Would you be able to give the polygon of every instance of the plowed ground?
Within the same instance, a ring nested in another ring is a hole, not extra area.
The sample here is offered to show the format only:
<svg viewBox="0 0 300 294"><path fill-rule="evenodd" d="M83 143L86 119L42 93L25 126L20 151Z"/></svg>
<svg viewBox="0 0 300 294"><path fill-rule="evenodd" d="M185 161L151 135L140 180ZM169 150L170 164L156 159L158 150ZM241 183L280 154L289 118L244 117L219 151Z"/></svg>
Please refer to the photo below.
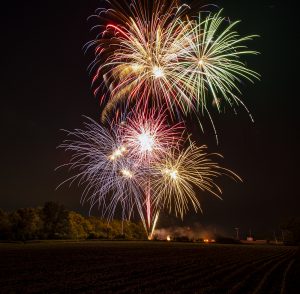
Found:
<svg viewBox="0 0 300 294"><path fill-rule="evenodd" d="M45 242L29 244L0 244L0 293L244 293L300 293L299 281L300 277L299 249L296 247L252 245L228 245L187 243L106 241L91 241L89 242Z"/></svg>

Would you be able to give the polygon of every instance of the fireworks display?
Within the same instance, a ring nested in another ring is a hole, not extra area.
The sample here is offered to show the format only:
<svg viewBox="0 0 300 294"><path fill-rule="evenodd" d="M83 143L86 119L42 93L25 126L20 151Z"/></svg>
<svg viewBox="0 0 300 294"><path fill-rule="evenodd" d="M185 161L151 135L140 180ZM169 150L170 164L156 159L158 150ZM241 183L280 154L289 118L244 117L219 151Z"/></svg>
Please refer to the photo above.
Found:
<svg viewBox="0 0 300 294"><path fill-rule="evenodd" d="M189 6L174 0L157 0L151 4L146 1L133 1L120 4L116 0L109 4L109 8L99 9L93 17L101 23L92 28L98 32L96 38L85 46L87 50L94 48L95 58L90 67L90 71L94 73L92 84L95 89L95 95L100 97L103 107L100 122L89 119L82 128L67 133L67 138L60 147L72 153L70 161L67 165L75 174L65 181L71 183L76 182L84 188L81 202L88 201L92 207L98 206L104 217L111 219L117 211L121 210L123 219L130 219L136 210L139 215L150 239L162 210L183 217L191 206L197 211L201 208L199 193L207 192L219 198L222 192L216 181L219 176L226 175L237 180L241 179L228 169L222 167L213 159L221 155L206 153L206 146L197 146L186 132L182 117L193 111L198 117L206 112L210 118L208 105L213 103L220 111L220 104L223 100L231 107L242 105L247 109L240 97L239 83L245 80L252 82L260 76L254 71L248 68L242 59L243 55L258 53L247 49L245 42L254 39L255 35L242 37L234 30L238 22L231 22L221 15L222 11L215 13L202 12L194 17Z"/></svg>
<svg viewBox="0 0 300 294"><path fill-rule="evenodd" d="M103 217L112 218L117 207L121 207L123 217L129 219L134 208L136 208L147 230L152 228L155 216L158 212L151 196L150 181L152 163L162 160L167 154L169 149L175 147L181 139L182 131L181 125L167 125L163 114L152 111L144 115L128 115L128 120L116 123L112 129L107 129L91 119L84 125L84 129L77 129L72 132L68 132L68 139L63 142L60 147L72 152L72 157L68 165L70 170L80 171L65 181L72 183L76 181L85 187L81 201L89 201L92 209L96 204L101 208Z"/></svg>
<svg viewBox="0 0 300 294"><path fill-rule="evenodd" d="M100 85L95 91L96 95L103 86L108 88L107 102L102 115L103 122L109 115L111 110L119 106L135 103L138 108L144 109L151 105L157 107L165 106L168 110L171 117L175 114L186 114L191 111L198 113L199 109L208 112L207 99L211 98L219 110L220 100L225 100L231 107L235 105L244 104L239 97L240 93L238 85L243 79L251 81L260 77L257 73L249 69L241 59L242 55L258 53L247 49L245 42L254 39L255 35L242 37L234 30L238 22L229 22L226 18L221 16L221 12L207 15L199 13L199 17L195 18L187 15L189 9L184 5L180 6L173 1L173 6L166 7L166 3L159 1L153 6L152 14L140 3L132 2L131 15L126 15L122 12L114 9L100 10L99 16L117 16L124 21L117 25L107 24L100 35L86 46L95 48L95 59L91 66L95 73L93 82ZM107 42L107 38L113 41Z"/></svg>
<svg viewBox="0 0 300 294"><path fill-rule="evenodd" d="M115 124L113 129L109 129L90 119L82 128L68 133L68 139L63 142L60 147L72 152L72 157L68 165L70 170L77 170L76 174L65 181L71 184L76 181L85 187L81 201L90 201L91 208L97 205L101 209L103 217L112 218L117 208L121 207L123 219L130 219L135 208L138 212L140 217L149 236L153 233L160 211L166 208L171 213L173 208L176 213L183 217L191 203L196 211L201 206L194 188L208 192L220 198L221 190L213 180L223 174L239 179L237 175L229 170L221 167L212 158L213 154L207 154L205 146L198 147L195 143L188 140L184 143L181 125L168 126L165 121L165 116L159 113L152 112L145 116L137 115L129 116L128 120Z"/></svg>

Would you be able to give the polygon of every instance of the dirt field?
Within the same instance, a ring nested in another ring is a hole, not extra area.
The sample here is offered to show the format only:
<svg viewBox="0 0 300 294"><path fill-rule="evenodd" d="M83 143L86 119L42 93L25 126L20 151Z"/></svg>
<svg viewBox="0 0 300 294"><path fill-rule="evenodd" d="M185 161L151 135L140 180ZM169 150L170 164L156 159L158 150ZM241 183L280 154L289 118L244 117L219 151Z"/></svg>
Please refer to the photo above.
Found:
<svg viewBox="0 0 300 294"><path fill-rule="evenodd" d="M244 293L300 293L300 287L296 282L300 279L299 262L299 249L295 247L236 245L220 245L189 243L143 242L105 242L92 241L88 242L48 242L29 244L0 244L0 293Z"/></svg>

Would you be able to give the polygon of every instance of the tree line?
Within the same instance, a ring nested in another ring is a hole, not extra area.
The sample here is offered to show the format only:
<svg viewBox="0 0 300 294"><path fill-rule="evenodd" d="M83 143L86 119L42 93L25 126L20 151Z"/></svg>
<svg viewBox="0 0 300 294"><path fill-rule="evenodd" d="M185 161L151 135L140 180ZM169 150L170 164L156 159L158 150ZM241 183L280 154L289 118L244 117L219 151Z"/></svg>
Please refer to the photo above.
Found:
<svg viewBox="0 0 300 294"><path fill-rule="evenodd" d="M21 208L11 212L6 212L0 209L0 240L19 240L23 241L28 240L65 239L130 239L135 240L142 239L146 239L142 223L137 223L129 221L113 220L108 223L107 220L92 216L86 217L76 212L67 210L63 205L55 202L46 202L43 207L31 208Z"/></svg>

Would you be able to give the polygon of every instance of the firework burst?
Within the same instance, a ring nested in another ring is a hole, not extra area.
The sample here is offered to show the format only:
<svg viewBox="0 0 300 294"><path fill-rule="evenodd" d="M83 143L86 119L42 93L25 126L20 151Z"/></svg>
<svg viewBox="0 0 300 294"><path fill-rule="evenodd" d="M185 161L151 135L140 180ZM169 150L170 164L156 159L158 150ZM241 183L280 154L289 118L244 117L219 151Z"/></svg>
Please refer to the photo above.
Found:
<svg viewBox="0 0 300 294"><path fill-rule="evenodd" d="M77 129L71 132L67 132L68 138L59 146L72 154L70 161L66 166L71 170L78 172L61 184L70 183L70 185L77 181L79 186L83 186L82 202L89 201L92 209L96 204L100 208L104 217L112 218L118 205L121 205L124 218L129 218L135 206L142 215L143 192L139 184L140 180L143 176L142 168L126 157L127 150L123 144L122 139L118 137L116 128L110 129L106 129L91 119L84 125L84 129Z"/></svg>
<svg viewBox="0 0 300 294"><path fill-rule="evenodd" d="M193 91L191 95L195 97L198 106L207 112L207 97L211 96L216 106L220 111L220 101L226 100L232 108L236 104L241 104L245 106L241 100L237 97L236 93L241 94L237 84L241 83L243 79L253 82L254 79L259 79L259 74L248 68L240 58L245 55L256 55L258 52L247 49L244 43L251 40L258 35L253 35L242 37L234 30L239 21L230 23L226 18L221 16L222 10L217 13L209 15L205 17L200 13L198 19L194 19L187 22L181 22L181 26L185 29L189 27L186 39L183 43L188 44L179 50L178 59L178 70L179 78L187 81Z"/></svg>
<svg viewBox="0 0 300 294"><path fill-rule="evenodd" d="M190 203L196 211L201 208L200 202L197 196L196 189L208 192L219 198L222 192L219 186L218 186L214 180L222 175L227 175L235 179L241 180L238 175L229 170L222 167L215 161L213 160L213 156L219 157L222 155L216 154L208 154L206 151L206 146L197 147L194 142L190 142L187 148L180 151L176 149L170 152L165 159L154 166L152 181L152 187L156 205L162 208L167 208L170 214L173 210L176 215L183 217L189 207Z"/></svg>
<svg viewBox="0 0 300 294"><path fill-rule="evenodd" d="M153 109L152 109L142 113L134 110L128 117L125 123L121 125L119 129L125 145L129 152L131 157L134 158L138 162L142 161L143 165L148 165L160 159L181 141L183 129L183 123L179 123L174 125L168 125L165 113L161 111L159 112Z"/></svg>

